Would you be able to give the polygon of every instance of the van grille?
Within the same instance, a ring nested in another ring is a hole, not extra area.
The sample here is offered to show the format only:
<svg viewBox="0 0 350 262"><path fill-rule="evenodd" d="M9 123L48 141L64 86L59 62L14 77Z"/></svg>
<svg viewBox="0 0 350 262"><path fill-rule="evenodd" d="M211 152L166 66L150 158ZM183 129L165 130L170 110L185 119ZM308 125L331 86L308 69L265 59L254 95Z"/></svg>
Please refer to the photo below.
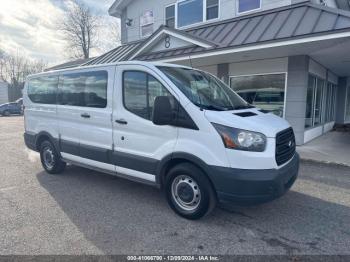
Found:
<svg viewBox="0 0 350 262"><path fill-rule="evenodd" d="M292 128L288 128L288 129L282 131L277 134L276 139L276 153L275 158L276 156L276 161L279 166L289 161L294 155L296 150L296 146L294 133Z"/></svg>

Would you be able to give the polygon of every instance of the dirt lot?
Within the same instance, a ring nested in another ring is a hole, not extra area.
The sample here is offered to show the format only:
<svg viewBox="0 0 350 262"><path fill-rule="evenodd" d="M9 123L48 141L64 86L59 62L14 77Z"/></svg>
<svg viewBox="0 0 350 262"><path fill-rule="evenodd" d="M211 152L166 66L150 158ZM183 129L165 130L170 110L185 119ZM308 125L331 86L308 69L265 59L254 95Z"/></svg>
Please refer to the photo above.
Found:
<svg viewBox="0 0 350 262"><path fill-rule="evenodd" d="M268 204L250 208L232 207L218 208L208 217L200 221L188 221L177 216L168 207L162 194L156 189L114 177L70 165L62 176L52 176L43 172L37 153L27 150L23 142L23 117L0 117L0 152L1 158L0 179L0 254L175 254L346 254L350 254L350 168L303 162L301 169L300 176L292 190L284 197Z"/></svg>

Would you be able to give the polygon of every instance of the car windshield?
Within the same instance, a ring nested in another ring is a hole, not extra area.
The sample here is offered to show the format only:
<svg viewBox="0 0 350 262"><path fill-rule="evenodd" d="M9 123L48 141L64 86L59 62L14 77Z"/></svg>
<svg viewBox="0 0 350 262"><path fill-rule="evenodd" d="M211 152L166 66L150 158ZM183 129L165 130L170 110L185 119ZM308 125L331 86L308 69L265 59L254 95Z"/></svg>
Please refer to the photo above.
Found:
<svg viewBox="0 0 350 262"><path fill-rule="evenodd" d="M194 104L203 109L209 110L222 111L252 108L253 107L246 102L231 89L215 77L205 72L186 68L174 67L160 66L159 68L183 93Z"/></svg>

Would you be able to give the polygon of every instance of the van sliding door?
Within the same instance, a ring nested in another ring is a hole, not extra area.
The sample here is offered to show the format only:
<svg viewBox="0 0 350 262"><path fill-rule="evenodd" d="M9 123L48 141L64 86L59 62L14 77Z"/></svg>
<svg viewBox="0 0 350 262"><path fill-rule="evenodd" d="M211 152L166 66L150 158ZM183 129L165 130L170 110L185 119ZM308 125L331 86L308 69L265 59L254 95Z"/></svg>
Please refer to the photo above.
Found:
<svg viewBox="0 0 350 262"><path fill-rule="evenodd" d="M64 74L60 77L59 98L59 103L58 110L61 140L61 144L62 156L69 160L75 160L90 166L106 169L114 171L114 167L110 162L109 156L112 150L112 123L111 125L112 109L113 83L114 79L115 67L110 67L102 68L91 70L81 70L70 73Z"/></svg>

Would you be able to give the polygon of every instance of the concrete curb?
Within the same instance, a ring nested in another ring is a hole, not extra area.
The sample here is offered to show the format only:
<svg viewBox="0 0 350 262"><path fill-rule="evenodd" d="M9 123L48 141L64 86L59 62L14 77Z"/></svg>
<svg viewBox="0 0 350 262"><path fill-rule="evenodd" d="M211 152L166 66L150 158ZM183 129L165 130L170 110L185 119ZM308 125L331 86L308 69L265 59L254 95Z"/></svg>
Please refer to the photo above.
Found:
<svg viewBox="0 0 350 262"><path fill-rule="evenodd" d="M345 163L335 162L328 161L322 160L318 160L307 158L302 158L301 156L301 162L309 162L321 164L330 165L341 167L350 167L350 165Z"/></svg>

